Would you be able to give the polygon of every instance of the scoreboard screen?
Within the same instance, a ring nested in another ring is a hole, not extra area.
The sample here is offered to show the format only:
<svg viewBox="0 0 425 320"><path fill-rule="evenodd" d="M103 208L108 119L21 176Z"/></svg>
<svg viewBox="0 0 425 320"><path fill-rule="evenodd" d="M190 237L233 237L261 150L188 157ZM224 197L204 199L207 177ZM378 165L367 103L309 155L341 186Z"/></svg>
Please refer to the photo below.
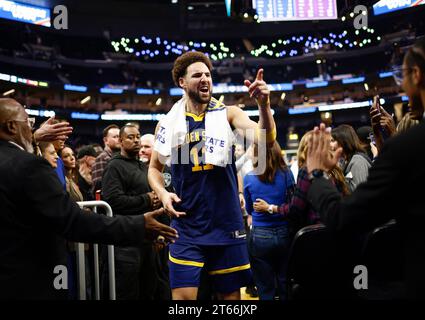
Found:
<svg viewBox="0 0 425 320"><path fill-rule="evenodd" d="M310 20L324 20L337 19L338 16L336 0L253 0L253 8L256 9L260 22L283 21Z"/></svg>

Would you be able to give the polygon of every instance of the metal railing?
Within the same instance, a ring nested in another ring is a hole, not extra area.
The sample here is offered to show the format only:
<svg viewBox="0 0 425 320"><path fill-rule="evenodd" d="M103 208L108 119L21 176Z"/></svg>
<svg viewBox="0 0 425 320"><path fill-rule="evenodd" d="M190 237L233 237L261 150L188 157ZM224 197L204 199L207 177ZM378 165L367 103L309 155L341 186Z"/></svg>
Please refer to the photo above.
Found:
<svg viewBox="0 0 425 320"><path fill-rule="evenodd" d="M79 300L87 300L86 293L85 260L85 252L84 243L77 243L77 261L78 283L78 294ZM107 245L108 257L109 288L110 300L116 300L115 276L114 247L113 245ZM94 260L95 300L100 300L100 286L99 263L99 259L98 244L93 244ZM102 207L106 210L106 214L109 218L113 216L112 210L109 204L104 201L83 201L81 202L77 202L81 208L92 208L94 213L97 214L97 207Z"/></svg>

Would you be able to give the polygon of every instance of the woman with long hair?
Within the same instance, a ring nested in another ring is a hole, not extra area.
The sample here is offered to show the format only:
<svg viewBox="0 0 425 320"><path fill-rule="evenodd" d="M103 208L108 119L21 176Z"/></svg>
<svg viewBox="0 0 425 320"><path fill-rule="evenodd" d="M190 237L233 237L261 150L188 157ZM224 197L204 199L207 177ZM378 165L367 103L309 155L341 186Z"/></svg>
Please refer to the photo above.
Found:
<svg viewBox="0 0 425 320"><path fill-rule="evenodd" d="M81 193L77 183L77 179L78 171L76 167L76 160L74 152L69 146L65 146L61 151L61 157L64 164L65 172L66 185L66 189L70 196L74 201L83 201L83 197Z"/></svg>
<svg viewBox="0 0 425 320"><path fill-rule="evenodd" d="M273 206L273 210L285 218L288 222L288 226L290 230L290 236L291 240L298 230L305 226L320 223L320 217L318 213L310 204L307 198L307 193L311 184L306 166L306 160L308 149L308 140L312 137L313 131L308 131L301 139L297 153L298 164L299 168L297 179L297 184L292 188L287 189L287 201L279 206ZM336 166L327 173L343 197L351 193L350 192L343 173L341 169ZM265 213L270 205L267 201L261 199L256 203L254 205L254 210Z"/></svg>
<svg viewBox="0 0 425 320"><path fill-rule="evenodd" d="M350 194L349 188L344 176L342 169L337 166L331 170L327 173L332 179L337 188L343 196ZM308 140L312 137L313 131L309 131L301 139L297 153L297 155L299 170L304 169L307 173L306 168L306 161L308 149ZM332 150L329 151L332 152Z"/></svg>
<svg viewBox="0 0 425 320"><path fill-rule="evenodd" d="M66 186L66 190L70 197L76 202L84 200L77 183L78 170L76 167L76 161L74 151L68 146L66 146L61 149L60 155L64 165ZM77 299L77 280L76 275L77 271L76 258L76 243L67 240L68 248L68 281L70 290L69 291L69 299L73 300ZM91 275L88 271L89 269L89 261L86 254L85 256L86 268L86 282L88 297L92 296L89 290ZM88 245L85 245L85 250L88 250Z"/></svg>
<svg viewBox="0 0 425 320"><path fill-rule="evenodd" d="M349 125L342 124L331 131L331 149L335 150L341 147L343 151L340 165L351 192L355 190L359 184L367 180L368 173L371 166L371 160L367 155L364 148L363 148L357 135L353 128Z"/></svg>
<svg viewBox="0 0 425 320"><path fill-rule="evenodd" d="M266 151L265 168L264 172L258 175L253 174L255 170L245 176L244 181L244 192L247 212L252 216L252 229L248 245L250 254L251 267L253 274L254 281L257 287L260 300L271 300L278 296L280 300L285 299L286 293L286 270L287 254L289 250L289 236L288 223L284 216L278 214L275 209L276 205L281 205L287 201L287 189L293 187L294 183L293 175L286 165L279 145L276 141L273 146ZM261 201L266 201L272 204L267 208L266 212L255 210L256 205ZM259 168L259 160L253 162L254 169ZM258 153L256 150L254 147L254 153Z"/></svg>

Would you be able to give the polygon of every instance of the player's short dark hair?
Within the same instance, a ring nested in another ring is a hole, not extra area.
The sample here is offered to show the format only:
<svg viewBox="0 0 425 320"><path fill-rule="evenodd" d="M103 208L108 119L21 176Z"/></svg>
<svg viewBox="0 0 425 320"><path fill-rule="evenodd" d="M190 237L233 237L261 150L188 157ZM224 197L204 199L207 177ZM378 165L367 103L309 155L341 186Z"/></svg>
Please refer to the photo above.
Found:
<svg viewBox="0 0 425 320"><path fill-rule="evenodd" d="M205 64L211 72L213 68L212 64L210 60L204 53L197 51L190 51L183 54L175 60L174 65L172 70L172 74L173 80L176 86L180 87L179 83L179 79L185 75L188 67L192 64L197 62L201 62Z"/></svg>

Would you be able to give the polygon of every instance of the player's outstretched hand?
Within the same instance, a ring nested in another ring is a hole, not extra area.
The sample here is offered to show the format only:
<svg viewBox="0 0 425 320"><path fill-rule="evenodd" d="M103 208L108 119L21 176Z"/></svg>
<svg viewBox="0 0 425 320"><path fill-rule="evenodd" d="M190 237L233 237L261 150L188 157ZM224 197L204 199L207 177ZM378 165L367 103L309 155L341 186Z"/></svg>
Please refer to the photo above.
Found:
<svg viewBox="0 0 425 320"><path fill-rule="evenodd" d="M186 213L184 212L176 211L174 208L173 203L180 203L181 199L174 193L167 192L161 195L161 201L165 210L165 211L170 217L174 217L178 218L178 217L186 215Z"/></svg>

